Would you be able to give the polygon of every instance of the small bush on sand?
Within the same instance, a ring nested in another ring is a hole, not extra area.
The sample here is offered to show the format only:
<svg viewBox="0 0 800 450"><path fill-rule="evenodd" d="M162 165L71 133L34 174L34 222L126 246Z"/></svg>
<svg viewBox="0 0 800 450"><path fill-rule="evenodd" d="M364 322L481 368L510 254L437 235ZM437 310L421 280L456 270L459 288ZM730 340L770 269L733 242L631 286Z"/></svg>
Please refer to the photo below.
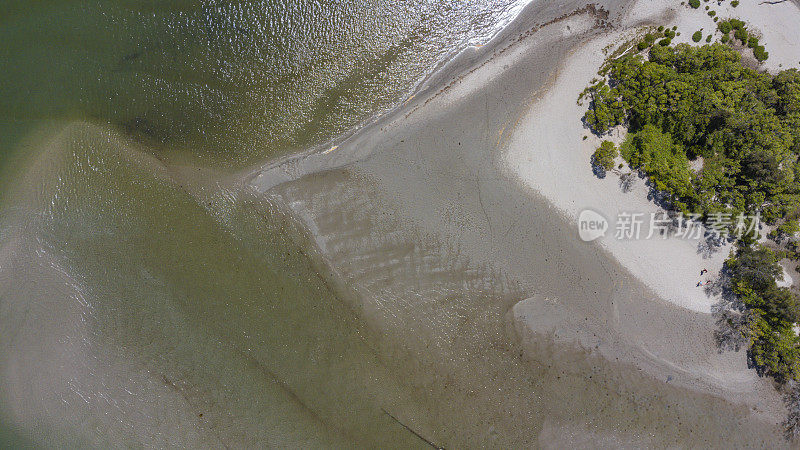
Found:
<svg viewBox="0 0 800 450"><path fill-rule="evenodd" d="M606 140L601 143L600 147L596 150L592 156L592 164L603 168L606 170L611 170L614 166L614 159L619 155L616 145L610 141Z"/></svg>
<svg viewBox="0 0 800 450"><path fill-rule="evenodd" d="M768 59L769 55L770 54L764 50L766 49L762 46L758 46L753 49L754 57L760 62L762 62Z"/></svg>

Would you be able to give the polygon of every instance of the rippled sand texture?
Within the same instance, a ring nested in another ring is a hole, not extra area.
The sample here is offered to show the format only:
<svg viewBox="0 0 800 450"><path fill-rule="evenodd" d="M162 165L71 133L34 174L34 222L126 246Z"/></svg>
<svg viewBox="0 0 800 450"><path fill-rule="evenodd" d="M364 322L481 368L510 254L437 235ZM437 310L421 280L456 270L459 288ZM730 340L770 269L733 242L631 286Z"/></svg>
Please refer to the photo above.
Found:
<svg viewBox="0 0 800 450"><path fill-rule="evenodd" d="M479 91L457 83L429 101L441 85L424 91L393 116L363 130L326 155L290 161L246 181L195 167L165 165L125 133L81 121L50 125L27 143L38 155L17 179L0 224L0 435L39 445L242 447L511 447L618 446L782 446L771 397L759 405L751 393L738 393L704 375L712 363L725 367L742 362L736 357L717 356L710 337L711 318L661 302L596 247L577 241L574 230L546 202L523 190L497 168L504 137L556 69L561 56L583 40L603 31L604 15L600 9L544 3L531 8L491 53L522 34L528 36L502 54L515 54L516 65L487 73ZM572 11L578 12L531 34L528 30ZM452 64L452 71L474 63L475 52ZM606 5L613 21L617 3Z"/></svg>
<svg viewBox="0 0 800 450"><path fill-rule="evenodd" d="M215 187L190 186L116 135L88 124L71 124L46 142L47 152L29 172L29 186L18 200L28 206L4 218L2 268L3 329L2 382L4 423L23 425L23 433L38 443L181 445L194 446L252 444L322 446L355 442L378 444L414 444L418 439L380 410L383 404L405 404L403 390L381 364L357 318L341 304L323 276L318 274L296 239L292 224L267 204Z"/></svg>
<svg viewBox="0 0 800 450"><path fill-rule="evenodd" d="M781 445L773 394L765 384L757 394L742 391L723 377L743 362L741 356L717 355L710 334L712 318L665 304L595 247L578 241L573 227L534 193L524 192L498 169L504 134L515 125L521 111L537 95L530 87L546 85L563 53L598 31L604 17L603 11L576 8L580 12L559 21L510 48L499 45L493 54L515 52L516 66L474 75L484 81L476 91L458 81L433 100L422 100L398 113L399 119L384 122L332 151L330 164L342 164L351 155L358 161L270 188L269 180L278 170L266 170L254 182L285 201L310 230L328 263L356 290L356 310L372 329L381 330L391 365L423 400L431 401L438 420L428 425L418 419L420 430L434 442L451 447L489 443L496 446L601 443L612 445ZM314 157L287 165L298 173L325 165Z"/></svg>

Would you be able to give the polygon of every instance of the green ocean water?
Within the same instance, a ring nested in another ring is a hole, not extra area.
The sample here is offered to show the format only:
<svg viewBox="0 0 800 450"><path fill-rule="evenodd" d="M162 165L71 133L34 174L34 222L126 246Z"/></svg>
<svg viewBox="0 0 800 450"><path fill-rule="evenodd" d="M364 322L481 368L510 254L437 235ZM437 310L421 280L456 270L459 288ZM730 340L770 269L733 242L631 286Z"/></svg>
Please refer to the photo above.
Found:
<svg viewBox="0 0 800 450"><path fill-rule="evenodd" d="M226 174L327 141L398 102L439 61L466 44L485 40L518 11L520 2L401 2L153 1L6 1L0 11L0 311L0 442L45 447L270 445L276 447L427 446L385 410L413 412L412 394L382 362L370 332L347 305L335 279L312 257L305 233L268 198L257 198L238 188Z"/></svg>
<svg viewBox="0 0 800 450"><path fill-rule="evenodd" d="M521 8L520 0L465 2L450 1L364 2L273 1L77 1L35 2L8 0L0 13L0 60L5 61L0 76L0 146L10 148L34 121L57 119L82 119L108 124L142 141L166 158L179 155L228 168L254 164L276 155L303 150L348 130L370 116L394 104L443 58L469 43L484 41Z"/></svg>
<svg viewBox="0 0 800 450"><path fill-rule="evenodd" d="M491 162L506 122L559 63L551 56L584 38L577 34L564 41L560 22L541 43L560 42L553 52L527 51L477 93L442 107L441 114L355 143L376 146L369 157L345 168L315 173L259 194L242 182L242 170L328 141L398 103L438 63L466 44L484 41L517 13L522 1L323 2L319 1L0 1L0 448L406 448L604 447L740 446L781 448L776 426L755 417L748 404L733 404L720 395L698 392L611 356L633 362L646 332L681 324L663 340L688 349L705 331L706 321L655 302L609 258L578 241L548 203L513 185ZM512 306L534 304L551 294L543 315L545 338L528 337ZM564 344L559 336L584 334L595 350ZM575 4L542 3L543 17L568 11ZM585 285L598 296L580 295Z"/></svg>

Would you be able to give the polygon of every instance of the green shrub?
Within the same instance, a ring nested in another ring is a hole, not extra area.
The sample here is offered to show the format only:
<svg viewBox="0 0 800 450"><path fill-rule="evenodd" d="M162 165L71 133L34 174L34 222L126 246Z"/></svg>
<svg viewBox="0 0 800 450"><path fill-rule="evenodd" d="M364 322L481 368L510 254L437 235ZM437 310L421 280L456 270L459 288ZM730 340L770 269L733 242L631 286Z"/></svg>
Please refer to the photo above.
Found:
<svg viewBox="0 0 800 450"><path fill-rule="evenodd" d="M776 230L781 234L791 236L795 235L796 233L800 231L800 223L797 218L791 219L783 222Z"/></svg>
<svg viewBox="0 0 800 450"><path fill-rule="evenodd" d="M747 322L745 332L750 342L750 355L760 373L772 375L780 382L800 378L800 343L791 326L800 319L800 306L797 298L788 288L779 288L776 283L776 279L782 276L783 270L777 262L782 256L762 246L739 245L736 255L726 260L726 267L730 270L732 291L742 302L750 318Z"/></svg>
<svg viewBox="0 0 800 450"><path fill-rule="evenodd" d="M618 150L631 168L644 174L673 211L698 214L711 226L724 215L733 219L730 224L716 223L734 236L745 230L738 242L738 252L726 262L731 291L744 310L736 330L748 341L750 358L761 374L774 376L777 381L800 380L800 338L793 332L793 325L800 321L800 299L788 288L779 287L777 283L783 272L778 261L788 255L800 261L800 243L792 241L785 250L772 251L757 244L758 232L750 233L755 220L746 218L759 211L762 222L778 225L776 234L794 235L800 231L800 124L800 70L792 68L775 75L747 68L740 53L723 44L669 46L670 38L665 35L644 59L640 54L626 54L608 61L601 72L608 80L596 81L582 94L593 99L583 119L594 131L603 132L616 125L625 124L629 134ZM768 57L766 49L750 36L743 21L732 19L719 24L723 42L730 41L735 30L737 39L752 47L753 55L761 62ZM614 145L605 143L593 153L593 161L606 167L613 166ZM703 157L702 172L693 171L690 160ZM703 35L696 33L692 37L696 43Z"/></svg>
<svg viewBox="0 0 800 450"><path fill-rule="evenodd" d="M700 6L701 5L699 0L690 0L689 3L690 7L695 8L693 9L698 9Z"/></svg>
<svg viewBox="0 0 800 450"><path fill-rule="evenodd" d="M593 132L603 133L614 126L626 123L632 135L650 123L672 138L688 157L702 156L704 160L702 175L692 173L691 187L683 195L674 192L675 209L705 215L723 208L735 214L760 210L764 221L781 218L787 210L800 210L800 162L796 162L800 149L800 72L793 68L775 76L754 71L745 67L738 52L723 44L696 46L683 45L669 46L665 38L650 48L647 59L631 54L609 61L605 72L612 83L601 82L592 85L586 94L592 101L584 119ZM763 61L768 54L761 45L753 50L755 57ZM724 104L725 115L719 114Z"/></svg>
<svg viewBox="0 0 800 450"><path fill-rule="evenodd" d="M758 46L753 49L754 57L760 62L767 60L769 56L768 52L766 52L764 47L762 46Z"/></svg>
<svg viewBox="0 0 800 450"><path fill-rule="evenodd" d="M710 43L712 41L713 37L713 35L709 34L706 39L705 41L708 43Z"/></svg>
<svg viewBox="0 0 800 450"><path fill-rule="evenodd" d="M731 2L731 6L735 8L739 5L739 0L734 0Z"/></svg>
<svg viewBox="0 0 800 450"><path fill-rule="evenodd" d="M745 28L737 28L734 33L734 38L738 39L743 45L747 42L748 38L748 34Z"/></svg>
<svg viewBox="0 0 800 450"><path fill-rule="evenodd" d="M606 170L611 170L614 166L614 160L619 154L617 147L613 142L606 140L601 143L599 148L592 154L592 163L602 167Z"/></svg>
<svg viewBox="0 0 800 450"><path fill-rule="evenodd" d="M702 38L702 31L697 30L692 36L692 40L695 42L700 42Z"/></svg>
<svg viewBox="0 0 800 450"><path fill-rule="evenodd" d="M708 14L710 17L714 17L716 15L716 11L712 10L713 11L709 11Z"/></svg>
<svg viewBox="0 0 800 450"><path fill-rule="evenodd" d="M656 37L655 35L651 33L646 33L648 34L645 34L642 40L637 44L637 48L640 52L641 51L649 47L656 41Z"/></svg>
<svg viewBox="0 0 800 450"><path fill-rule="evenodd" d="M795 136L795 145L793 149L796 152L800 152L800 125L800 70L794 69L789 69L781 72L774 78L773 83L776 89L779 100L779 112L786 114L790 121L790 126L798 132ZM798 212L795 217L800 218L800 207Z"/></svg>
<svg viewBox="0 0 800 450"><path fill-rule="evenodd" d="M648 124L640 132L630 134L621 147L623 157L630 163L631 167L640 168L645 172L658 190L668 192L673 195L682 196L687 194L691 188L692 173L690 169L689 162L681 146L674 143L671 136L663 133L654 126Z"/></svg>
<svg viewBox="0 0 800 450"><path fill-rule="evenodd" d="M664 31L664 27L663 26L659 26L657 30L659 31L657 32L662 32Z"/></svg>
<svg viewBox="0 0 800 450"><path fill-rule="evenodd" d="M727 35L723 35L721 39L721 42L724 44L728 43L730 39L729 35L725 34Z"/></svg>
<svg viewBox="0 0 800 450"><path fill-rule="evenodd" d="M780 382L797 379L800 375L800 355L798 347L798 340L790 324L771 325L764 317L758 317L750 326L748 332L750 336L750 355L760 373L773 376Z"/></svg>
<svg viewBox="0 0 800 450"><path fill-rule="evenodd" d="M754 48L758 46L759 42L758 38L752 36L748 38L747 46L750 48Z"/></svg>
<svg viewBox="0 0 800 450"><path fill-rule="evenodd" d="M590 128L597 133L603 133L612 127L621 124L625 118L625 112L618 98L619 94L617 90L611 88L603 81L593 85L586 93L591 96L590 108L585 115L585 119Z"/></svg>

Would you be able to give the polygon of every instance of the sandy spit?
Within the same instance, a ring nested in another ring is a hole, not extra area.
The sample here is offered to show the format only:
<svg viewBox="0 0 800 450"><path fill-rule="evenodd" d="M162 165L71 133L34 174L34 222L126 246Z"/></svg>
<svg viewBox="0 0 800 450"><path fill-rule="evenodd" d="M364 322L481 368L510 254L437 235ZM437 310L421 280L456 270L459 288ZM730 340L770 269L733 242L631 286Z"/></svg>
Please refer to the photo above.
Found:
<svg viewBox="0 0 800 450"><path fill-rule="evenodd" d="M324 264L353 289L352 308L385 339L377 343L389 366L402 373L432 414L405 410L397 415L414 418L424 434L444 446L477 444L528 445L533 435L541 446L597 441L617 446L728 444L751 446L784 446L777 424L784 413L774 389L747 367L744 352L718 354L711 335L714 325L709 310L717 299L694 286L703 267L716 274L727 251L723 250L706 259L698 251L696 242L657 239L626 242L607 237L590 244L578 239L575 217L588 206L610 218L622 211L650 212L658 209L647 201L641 180L633 192L623 194L612 177L598 181L589 168L589 156L599 141L593 137L584 141L577 96L598 70L607 49L627 40L649 23L678 25L684 39L696 30L689 18L704 14L664 2L639 1L596 4L535 2L495 40L480 49L469 49L445 67L412 100L326 152L306 155L263 168L248 178L255 190L287 206L309 231ZM558 438L555 429L571 430Z"/></svg>

